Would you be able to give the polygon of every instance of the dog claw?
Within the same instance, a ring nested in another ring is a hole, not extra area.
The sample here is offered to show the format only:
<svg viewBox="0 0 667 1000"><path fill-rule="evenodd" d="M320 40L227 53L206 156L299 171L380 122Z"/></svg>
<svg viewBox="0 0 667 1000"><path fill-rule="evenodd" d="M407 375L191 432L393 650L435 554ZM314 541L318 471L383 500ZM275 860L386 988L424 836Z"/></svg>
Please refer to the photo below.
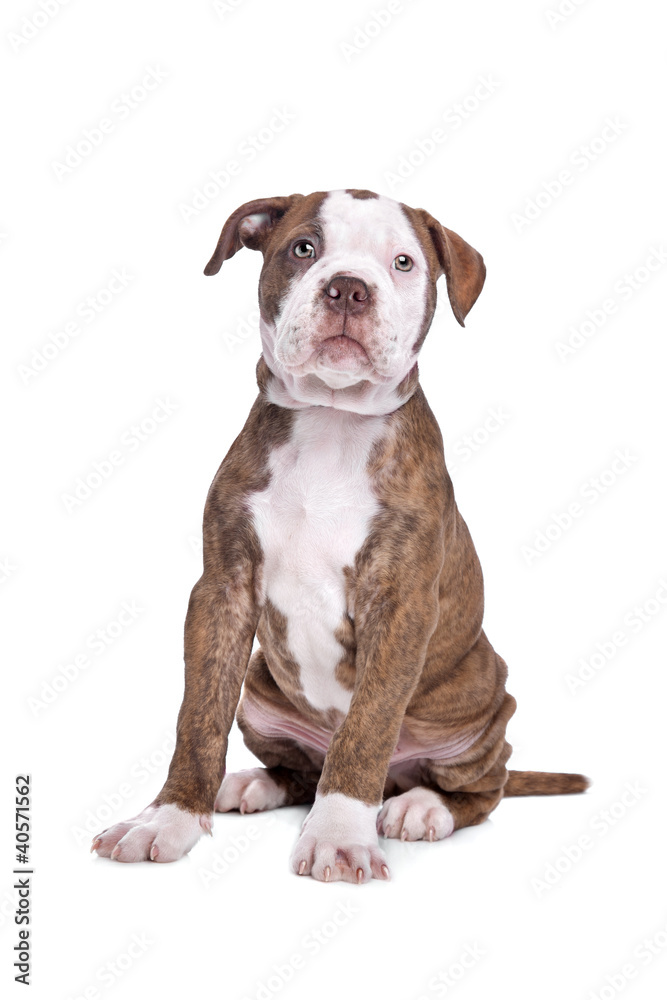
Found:
<svg viewBox="0 0 667 1000"><path fill-rule="evenodd" d="M385 879L389 879L389 870L387 865L382 865L381 868L382 874Z"/></svg>
<svg viewBox="0 0 667 1000"><path fill-rule="evenodd" d="M134 818L118 823L96 835L92 843L91 850L97 850L99 857L127 863L145 862L158 859L162 862L176 861L189 851L205 831L212 835L211 815L192 813L173 804L151 804ZM156 839L160 846L156 846Z"/></svg>
<svg viewBox="0 0 667 1000"><path fill-rule="evenodd" d="M326 866L324 870L324 881L327 882L329 881L331 873L331 870L330 866Z"/></svg>
<svg viewBox="0 0 667 1000"><path fill-rule="evenodd" d="M305 859L300 862L298 872L299 875L303 875L307 866L307 863Z"/></svg>
<svg viewBox="0 0 667 1000"><path fill-rule="evenodd" d="M397 796L386 799L379 816L385 837L414 842L419 841L435 842L443 839L451 834L454 828L454 820L441 795L425 787L416 786Z"/></svg>
<svg viewBox="0 0 667 1000"><path fill-rule="evenodd" d="M362 868L358 868L356 872L356 877L358 885L362 882L363 878L363 870Z"/></svg>
<svg viewBox="0 0 667 1000"><path fill-rule="evenodd" d="M247 811L247 803L245 799L243 799L240 804L240 808L239 810L242 815L246 813Z"/></svg>

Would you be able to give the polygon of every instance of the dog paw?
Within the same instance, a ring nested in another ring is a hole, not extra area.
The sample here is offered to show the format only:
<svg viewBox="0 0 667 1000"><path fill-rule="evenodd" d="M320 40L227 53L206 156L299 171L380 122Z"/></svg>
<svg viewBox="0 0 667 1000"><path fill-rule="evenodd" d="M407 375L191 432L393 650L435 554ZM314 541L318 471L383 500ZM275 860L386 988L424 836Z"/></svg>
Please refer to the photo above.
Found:
<svg viewBox="0 0 667 1000"><path fill-rule="evenodd" d="M339 793L332 793L327 795L317 796L314 804L303 825L301 834L291 856L291 870L299 875L310 875L317 880L327 882L340 881L363 883L372 879L387 880L390 874L385 855L379 847L375 822L377 808Z"/></svg>
<svg viewBox="0 0 667 1000"><path fill-rule="evenodd" d="M434 841L448 837L454 831L454 818L440 796L434 791L421 787L414 787L408 791L386 800L377 818L377 832L388 838L394 838L409 841L425 840Z"/></svg>
<svg viewBox="0 0 667 1000"><path fill-rule="evenodd" d="M226 775L217 794L214 808L216 812L226 812L238 809L242 814L273 809L286 804L288 796L286 790L277 784L265 768L253 768Z"/></svg>
<svg viewBox="0 0 667 1000"><path fill-rule="evenodd" d="M160 862L176 861L188 853L204 832L211 833L211 816L190 813L173 804L151 805L130 820L116 824L95 837L91 846L91 852L96 851L99 856L123 862L153 861Z"/></svg>

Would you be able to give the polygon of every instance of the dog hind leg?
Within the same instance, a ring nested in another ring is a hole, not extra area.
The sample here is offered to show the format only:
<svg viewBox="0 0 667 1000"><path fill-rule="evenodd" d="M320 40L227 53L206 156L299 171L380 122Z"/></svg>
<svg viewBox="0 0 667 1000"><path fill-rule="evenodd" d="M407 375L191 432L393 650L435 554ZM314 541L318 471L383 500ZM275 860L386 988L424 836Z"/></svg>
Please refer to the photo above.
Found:
<svg viewBox="0 0 667 1000"><path fill-rule="evenodd" d="M378 832L389 838L408 840L440 840L450 835L456 830L483 822L503 798L503 787L507 778L506 762L512 749L505 741L501 752L491 769L475 780L459 783L455 768L447 768L434 761L422 761L419 770L419 783L398 795L387 798L378 817Z"/></svg>

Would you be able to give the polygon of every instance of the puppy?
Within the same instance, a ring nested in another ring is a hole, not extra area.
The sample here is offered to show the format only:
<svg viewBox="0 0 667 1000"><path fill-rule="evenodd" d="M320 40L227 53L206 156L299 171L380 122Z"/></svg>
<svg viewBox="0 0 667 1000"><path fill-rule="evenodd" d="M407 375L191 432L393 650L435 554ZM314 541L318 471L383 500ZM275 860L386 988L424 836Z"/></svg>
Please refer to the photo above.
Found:
<svg viewBox="0 0 667 1000"><path fill-rule="evenodd" d="M362 189L260 199L244 204L228 218L205 274L214 274L244 246L264 254L259 289L262 356L257 366L258 398L211 485L204 514L204 573L192 591L185 628L185 695L178 719L177 743L166 783L154 802L128 822L116 824L94 839L92 850L119 861L173 861L184 855L211 826L213 810L251 812L293 804L312 805L290 859L293 872L323 881L387 879L390 872L378 837L438 841L463 827L481 823L505 796L581 792L589 782L581 775L509 771L506 726L517 704L505 689L507 667L482 631L483 581L475 549L455 502L438 426L419 384L417 357L433 318L438 278L444 275L451 308L461 326L483 287L486 269L479 253L428 213ZM264 766L225 776L226 741L235 715L247 745Z"/></svg>

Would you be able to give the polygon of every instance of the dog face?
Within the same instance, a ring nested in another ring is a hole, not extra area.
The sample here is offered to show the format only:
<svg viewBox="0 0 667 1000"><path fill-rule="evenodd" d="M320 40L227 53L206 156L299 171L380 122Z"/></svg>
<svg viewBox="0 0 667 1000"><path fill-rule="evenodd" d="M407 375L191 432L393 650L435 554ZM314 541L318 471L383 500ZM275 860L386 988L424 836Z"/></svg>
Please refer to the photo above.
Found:
<svg viewBox="0 0 667 1000"><path fill-rule="evenodd" d="M480 293L486 272L480 254L425 212L367 191L343 190L260 200L242 205L224 225L218 245L204 273L217 273L222 263L243 246L263 251L264 261L260 283L261 331L265 360L273 373L293 386L323 384L334 391L362 385L398 387L415 366L417 355L432 320L436 302L436 280L444 273L453 310L460 324Z"/></svg>

